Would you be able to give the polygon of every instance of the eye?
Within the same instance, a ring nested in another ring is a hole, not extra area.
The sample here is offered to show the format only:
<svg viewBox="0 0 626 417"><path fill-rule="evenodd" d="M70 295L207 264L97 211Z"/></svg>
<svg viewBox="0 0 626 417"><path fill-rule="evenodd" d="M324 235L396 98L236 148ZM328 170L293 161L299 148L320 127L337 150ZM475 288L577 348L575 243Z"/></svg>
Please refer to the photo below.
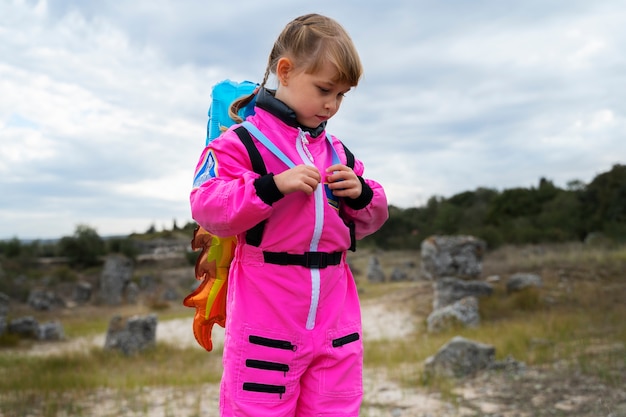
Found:
<svg viewBox="0 0 626 417"><path fill-rule="evenodd" d="M328 94L330 91L331 90L320 86L318 86L319 91L324 94Z"/></svg>

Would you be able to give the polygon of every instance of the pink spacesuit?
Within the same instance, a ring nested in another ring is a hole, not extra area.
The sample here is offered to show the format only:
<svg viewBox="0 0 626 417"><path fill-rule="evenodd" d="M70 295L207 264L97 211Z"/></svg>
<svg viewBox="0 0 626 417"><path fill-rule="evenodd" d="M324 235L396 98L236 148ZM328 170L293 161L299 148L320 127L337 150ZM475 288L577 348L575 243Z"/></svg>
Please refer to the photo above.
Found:
<svg viewBox="0 0 626 417"><path fill-rule="evenodd" d="M198 180L191 194L192 217L208 231L219 236L237 235L238 243L229 273L227 314L220 407L222 416L358 416L362 393L362 368L363 352L360 308L355 282L346 261L346 251L351 247L351 222L356 240L377 231L388 217L388 207L383 188L374 181L362 178L364 168L359 159L355 161L354 171L363 184L363 194L355 200L337 199L321 183L311 196L299 191L284 196L276 187L272 177L288 168L260 143L255 142L269 173L261 177L253 171L247 150L231 128L205 149L198 165ZM315 132L307 132L285 116L288 110L277 108L268 95L248 120L273 141L292 161L316 166L324 178L326 168L332 165L333 152L346 165L346 155L343 147L337 139L328 140L323 125ZM246 231L265 220L261 243L258 247L246 243Z"/></svg>

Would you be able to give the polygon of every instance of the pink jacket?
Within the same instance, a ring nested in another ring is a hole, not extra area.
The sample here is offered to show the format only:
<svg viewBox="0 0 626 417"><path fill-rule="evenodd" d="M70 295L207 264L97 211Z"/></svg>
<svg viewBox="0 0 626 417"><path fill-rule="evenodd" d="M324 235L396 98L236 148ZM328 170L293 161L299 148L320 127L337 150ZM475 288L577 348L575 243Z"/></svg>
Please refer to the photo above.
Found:
<svg viewBox="0 0 626 417"><path fill-rule="evenodd" d="M271 175L285 171L288 167L259 142L255 141L270 174L262 178L253 171L247 150L231 128L208 145L203 152L197 167L197 174L204 169L217 176L195 184L190 197L192 216L206 230L218 236L238 235L240 243L244 241L240 235L261 221L267 220L261 245L262 250L276 252L303 253L307 251L338 252L347 250L350 246L350 233L346 222L354 221L357 240L380 229L388 217L388 208L385 194L381 185L372 180L363 180L364 191L360 202L353 200L351 206L342 200L339 211L328 198L321 183L314 194L310 195L298 192L283 196L276 188ZM314 139L298 128L287 125L265 110L257 108L256 114L248 119L278 146L295 164L306 163L315 165L324 176L325 169L332 164L332 153L324 132ZM345 152L340 142L333 137L333 145L342 163L346 163ZM357 159L353 171L359 176L363 176L364 168L362 162Z"/></svg>

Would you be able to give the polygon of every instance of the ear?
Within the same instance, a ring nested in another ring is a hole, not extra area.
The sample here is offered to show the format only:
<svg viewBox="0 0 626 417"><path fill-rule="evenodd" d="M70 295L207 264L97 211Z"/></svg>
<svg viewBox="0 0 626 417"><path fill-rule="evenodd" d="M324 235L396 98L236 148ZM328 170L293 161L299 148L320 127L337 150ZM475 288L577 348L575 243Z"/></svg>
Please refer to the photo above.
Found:
<svg viewBox="0 0 626 417"><path fill-rule="evenodd" d="M294 68L292 61L289 58L283 57L278 60L276 68L276 75L280 85L287 85L289 75Z"/></svg>

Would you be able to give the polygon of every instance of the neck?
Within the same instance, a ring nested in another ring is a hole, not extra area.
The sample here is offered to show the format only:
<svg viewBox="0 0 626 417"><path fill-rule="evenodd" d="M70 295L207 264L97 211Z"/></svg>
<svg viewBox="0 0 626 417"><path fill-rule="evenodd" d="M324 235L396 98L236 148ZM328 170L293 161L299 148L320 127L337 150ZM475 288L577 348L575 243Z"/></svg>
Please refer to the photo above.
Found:
<svg viewBox="0 0 626 417"><path fill-rule="evenodd" d="M295 112L283 102L276 98L275 97L275 90L270 90L262 87L257 94L256 105L260 108L272 114L289 126L299 128L304 131L309 133L314 138L319 136L324 130L326 126L326 122L324 122L315 128L309 128L298 123Z"/></svg>

